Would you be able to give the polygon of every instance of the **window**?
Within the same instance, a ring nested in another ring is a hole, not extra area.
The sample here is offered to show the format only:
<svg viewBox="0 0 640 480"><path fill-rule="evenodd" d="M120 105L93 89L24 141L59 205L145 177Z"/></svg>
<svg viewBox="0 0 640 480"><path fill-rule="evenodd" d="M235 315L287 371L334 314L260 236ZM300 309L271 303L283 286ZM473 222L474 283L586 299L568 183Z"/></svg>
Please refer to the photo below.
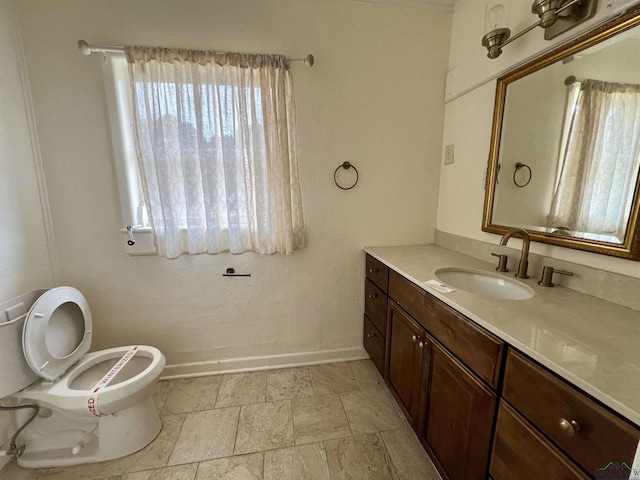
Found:
<svg viewBox="0 0 640 480"><path fill-rule="evenodd" d="M640 136L637 131L640 126L640 85L620 84L587 79L570 87L558 178L548 221L550 227L573 231L581 236L617 243L624 242L635 189L635 184L640 166Z"/></svg>
<svg viewBox="0 0 640 480"><path fill-rule="evenodd" d="M110 103L118 105L117 111L110 111L124 220L133 225L150 226L158 254L171 259L183 254L255 251L262 254L291 253L304 245L303 219L298 181L292 85L285 58L277 56L225 54L134 47L127 49L127 55L110 55L106 64L107 94Z"/></svg>

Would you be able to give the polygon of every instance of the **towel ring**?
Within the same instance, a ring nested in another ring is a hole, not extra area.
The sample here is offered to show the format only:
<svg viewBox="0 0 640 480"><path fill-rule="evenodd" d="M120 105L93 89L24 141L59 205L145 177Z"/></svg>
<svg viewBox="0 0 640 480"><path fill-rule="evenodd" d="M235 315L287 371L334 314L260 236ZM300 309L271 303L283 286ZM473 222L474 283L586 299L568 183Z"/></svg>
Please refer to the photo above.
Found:
<svg viewBox="0 0 640 480"><path fill-rule="evenodd" d="M522 188L526 186L530 183L532 177L532 173L531 168L527 165L519 162L515 164L515 169L513 175L513 181L516 186ZM528 171L528 178L526 182L522 184L519 184L516 180L516 173L522 168L526 168Z"/></svg>
<svg viewBox="0 0 640 480"><path fill-rule="evenodd" d="M355 187L359 179L359 175L358 171L355 166L346 161L344 163L338 166L334 172L334 181L336 185L343 190L349 190ZM340 168L347 170L351 168L355 171L356 177L355 181L352 185L348 187L344 187L339 184L337 180L337 174Z"/></svg>

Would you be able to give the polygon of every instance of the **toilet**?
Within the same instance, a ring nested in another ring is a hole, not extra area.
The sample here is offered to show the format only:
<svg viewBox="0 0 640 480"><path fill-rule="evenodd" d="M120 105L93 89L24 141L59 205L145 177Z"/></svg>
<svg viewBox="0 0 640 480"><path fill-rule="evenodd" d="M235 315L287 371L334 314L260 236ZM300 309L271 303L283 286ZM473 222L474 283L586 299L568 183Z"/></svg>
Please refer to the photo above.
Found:
<svg viewBox="0 0 640 480"><path fill-rule="evenodd" d="M86 298L75 288L66 286L27 293L0 304L0 398L11 397L19 404L36 404L40 406L40 415L18 436L18 443L25 446L24 452L18 459L18 465L27 468L57 467L104 461L134 453L149 444L160 432L162 424L152 396L157 381L165 366L165 358L159 350L151 346L137 345L113 348L89 353L92 337L92 317Z"/></svg>

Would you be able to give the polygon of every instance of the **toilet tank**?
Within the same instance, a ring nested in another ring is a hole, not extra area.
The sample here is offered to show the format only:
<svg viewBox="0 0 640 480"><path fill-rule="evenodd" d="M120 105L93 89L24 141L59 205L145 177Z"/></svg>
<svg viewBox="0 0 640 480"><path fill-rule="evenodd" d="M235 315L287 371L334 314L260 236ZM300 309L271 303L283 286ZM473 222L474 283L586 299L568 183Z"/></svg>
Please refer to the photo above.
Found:
<svg viewBox="0 0 640 480"><path fill-rule="evenodd" d="M7 301L0 303L0 398L12 395L35 382L40 377L31 370L24 357L22 346L22 334L25 319L32 305L46 290L37 290L19 296Z"/></svg>

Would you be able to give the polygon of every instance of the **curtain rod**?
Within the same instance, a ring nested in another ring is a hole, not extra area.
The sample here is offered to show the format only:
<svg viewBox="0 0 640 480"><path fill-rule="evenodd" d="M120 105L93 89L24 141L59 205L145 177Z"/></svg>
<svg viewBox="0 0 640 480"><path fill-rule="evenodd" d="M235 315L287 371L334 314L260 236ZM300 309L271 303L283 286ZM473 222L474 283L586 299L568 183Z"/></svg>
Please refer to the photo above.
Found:
<svg viewBox="0 0 640 480"><path fill-rule="evenodd" d="M124 46L104 45L90 45L86 41L81 39L77 43L78 48L82 54L87 55L94 53L124 53ZM297 59L286 59L290 62L302 62L311 67L314 65L315 61L313 54L308 54L305 58ZM222 51L217 53L223 53Z"/></svg>

